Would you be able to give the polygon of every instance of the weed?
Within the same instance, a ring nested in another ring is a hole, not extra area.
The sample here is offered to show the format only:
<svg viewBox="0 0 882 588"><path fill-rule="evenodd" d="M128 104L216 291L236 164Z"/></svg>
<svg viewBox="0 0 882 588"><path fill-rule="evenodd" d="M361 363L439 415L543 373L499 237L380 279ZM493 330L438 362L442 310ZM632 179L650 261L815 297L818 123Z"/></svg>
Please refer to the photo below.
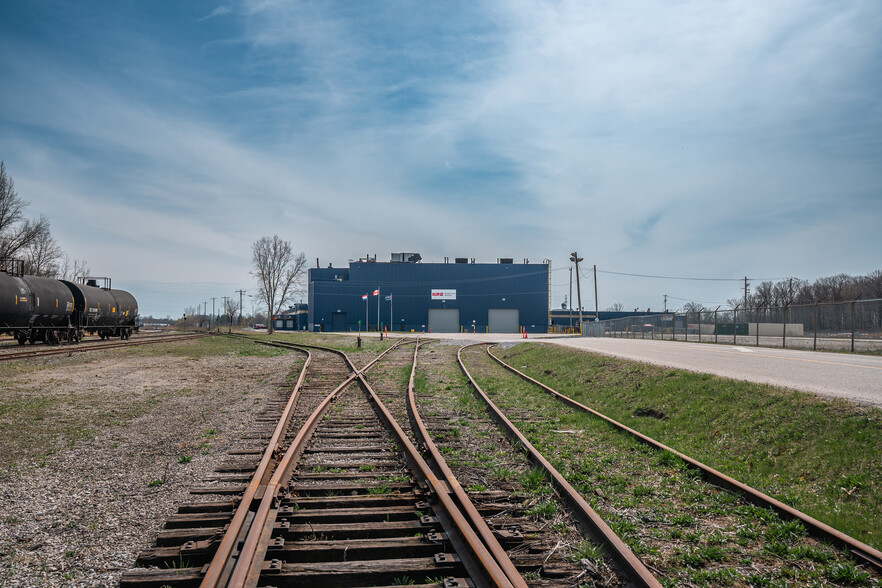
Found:
<svg viewBox="0 0 882 588"><path fill-rule="evenodd" d="M603 556L601 547L591 541L585 540L576 546L570 555L572 560L577 562L586 559L593 563L596 563L602 560Z"/></svg>
<svg viewBox="0 0 882 588"><path fill-rule="evenodd" d="M805 536L806 530L801 521L795 519L788 521L782 521L777 524L772 525L765 535L767 540L773 542L782 541L780 542L791 543Z"/></svg>
<svg viewBox="0 0 882 588"><path fill-rule="evenodd" d="M670 451L665 450L657 453L655 461L656 464L663 467L673 467L681 464L682 462L680 458Z"/></svg>
<svg viewBox="0 0 882 588"><path fill-rule="evenodd" d="M186 464L191 462L193 458L192 456L179 456L178 461L179 464Z"/></svg>
<svg viewBox="0 0 882 588"><path fill-rule="evenodd" d="M164 480L160 479L153 479L155 480L151 480L148 484L148 487L158 487L164 484Z"/></svg>
<svg viewBox="0 0 882 588"><path fill-rule="evenodd" d="M526 513L530 515L546 519L551 519L559 512L560 508L557 502L549 500L547 501L541 501L527 510Z"/></svg>
<svg viewBox="0 0 882 588"><path fill-rule="evenodd" d="M824 570L827 578L831 581L851 585L865 585L869 583L870 579L870 574L851 563L841 563L828 566Z"/></svg>
<svg viewBox="0 0 882 588"><path fill-rule="evenodd" d="M521 475L521 484L526 491L534 493L548 493L550 490L546 481L545 472L539 469L532 468L522 474Z"/></svg>

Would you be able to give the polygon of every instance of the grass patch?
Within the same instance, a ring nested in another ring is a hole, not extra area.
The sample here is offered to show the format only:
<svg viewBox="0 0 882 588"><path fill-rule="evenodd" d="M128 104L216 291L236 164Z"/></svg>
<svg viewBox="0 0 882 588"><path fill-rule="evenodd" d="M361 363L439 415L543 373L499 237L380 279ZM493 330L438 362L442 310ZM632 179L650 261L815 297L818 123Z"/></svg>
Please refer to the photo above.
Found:
<svg viewBox="0 0 882 588"><path fill-rule="evenodd" d="M526 373L574 399L773 496L842 531L878 548L882 547L882 447L882 410L854 405L844 401L820 399L812 395L769 386L627 361L555 346L527 343L494 352ZM657 452L656 462L665 466L676 466L674 455Z"/></svg>

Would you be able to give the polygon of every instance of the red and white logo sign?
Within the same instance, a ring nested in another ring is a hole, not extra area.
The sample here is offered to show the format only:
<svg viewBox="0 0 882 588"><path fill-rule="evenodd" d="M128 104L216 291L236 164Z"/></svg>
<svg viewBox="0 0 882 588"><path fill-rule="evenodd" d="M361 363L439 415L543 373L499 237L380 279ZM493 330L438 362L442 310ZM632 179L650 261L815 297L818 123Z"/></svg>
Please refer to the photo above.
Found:
<svg viewBox="0 0 882 588"><path fill-rule="evenodd" d="M456 300L456 289L431 289L431 298L434 300Z"/></svg>

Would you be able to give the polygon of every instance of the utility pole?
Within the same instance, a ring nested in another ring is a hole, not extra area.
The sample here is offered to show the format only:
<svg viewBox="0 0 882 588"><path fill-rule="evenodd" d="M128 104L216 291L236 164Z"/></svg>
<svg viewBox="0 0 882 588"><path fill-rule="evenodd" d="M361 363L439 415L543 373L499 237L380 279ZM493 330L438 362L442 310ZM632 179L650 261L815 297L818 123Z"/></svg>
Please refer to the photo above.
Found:
<svg viewBox="0 0 882 588"><path fill-rule="evenodd" d="M569 312L569 326L572 327L572 286L573 270L572 265L569 269L569 296L568 300Z"/></svg>
<svg viewBox="0 0 882 588"><path fill-rule="evenodd" d="M598 319L598 306L597 283L597 276L596 263L593 267L594 277L595 300L595 319Z"/></svg>
<svg viewBox="0 0 882 588"><path fill-rule="evenodd" d="M744 300L743 307L746 309L748 306L748 285L749 285L747 276L745 276L744 279Z"/></svg>
<svg viewBox="0 0 882 588"><path fill-rule="evenodd" d="M207 301L204 301L203 304L203 318L206 314L207 316Z"/></svg>
<svg viewBox="0 0 882 588"><path fill-rule="evenodd" d="M664 294L664 301L663 310L665 314L667 311L667 299L668 295L666 294Z"/></svg>
<svg viewBox="0 0 882 588"><path fill-rule="evenodd" d="M239 322L241 325L242 319L242 314L243 302L242 298L243 294L247 291L241 289L237 291L234 292L238 292L240 296L239 313Z"/></svg>
<svg viewBox="0 0 882 588"><path fill-rule="evenodd" d="M223 296L224 305L223 308L225 316L228 309L228 305L229 297L227 296ZM231 327L233 325L230 325L230 329Z"/></svg>
<svg viewBox="0 0 882 588"><path fill-rule="evenodd" d="M216 297L212 297L212 315L210 319L209 320L209 331L211 327L211 320L214 318L215 314L215 303Z"/></svg>
<svg viewBox="0 0 882 588"><path fill-rule="evenodd" d="M582 309L580 289L579 268L578 266L579 262L583 261L583 258L578 257L577 251L571 254L570 261L575 263L576 274L577 290L578 301L579 315L579 320L580 334L582 327Z"/></svg>

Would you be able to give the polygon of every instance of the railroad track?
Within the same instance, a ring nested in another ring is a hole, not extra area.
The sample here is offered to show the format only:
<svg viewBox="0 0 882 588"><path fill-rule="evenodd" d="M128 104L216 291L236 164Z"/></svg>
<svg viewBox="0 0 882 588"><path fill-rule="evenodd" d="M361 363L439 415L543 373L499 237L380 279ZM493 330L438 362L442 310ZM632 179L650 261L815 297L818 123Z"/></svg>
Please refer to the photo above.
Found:
<svg viewBox="0 0 882 588"><path fill-rule="evenodd" d="M258 585L379 586L407 583L453 586L522 586L526 584L480 517L475 520L454 479L435 473L364 376L382 358L406 343L402 340L359 370L344 353L312 346L294 389L254 470L255 452L249 454L252 470L247 476L244 468L231 473L216 491L230 493L236 498L181 507L179 514L169 519L153 550L143 553L137 564L158 566L131 570L122 577L121 586L254 586ZM272 345L301 349L305 347L270 341Z"/></svg>
<svg viewBox="0 0 882 588"><path fill-rule="evenodd" d="M43 346L16 351L0 351L0 361L45 357L57 355L70 355L77 353L118 348L122 347L179 341L192 339L205 336L205 333L189 333L185 334L139 337L133 340L107 341L100 340L83 342L73 345L65 344L53 346Z"/></svg>
<svg viewBox="0 0 882 588"><path fill-rule="evenodd" d="M487 355L497 364L573 410L590 414L608 424L615 430L634 439L660 453L665 452L683 461L687 467L699 473L701 478L711 485L729 490L754 505L777 512L782 519L797 521L804 527L808 534L842 549L867 567L874 569L877 574L882 571L882 554L878 550L840 532L817 520L661 443L561 394L545 384L527 375L504 362L492 352L493 344L474 344L461 347L456 355L461 369L468 379L476 395L486 406L491 416L514 443L525 449L531 462L545 471L569 507L576 510L586 507L581 515L576 515L590 530L590 534L604 545L607 553L614 557L619 564L626 568L635 560L639 561L590 508L580 494L552 465L546 457L542 455L482 388L466 366L463 356L470 349L486 345ZM647 585L658 585L658 581L650 574L645 579Z"/></svg>

